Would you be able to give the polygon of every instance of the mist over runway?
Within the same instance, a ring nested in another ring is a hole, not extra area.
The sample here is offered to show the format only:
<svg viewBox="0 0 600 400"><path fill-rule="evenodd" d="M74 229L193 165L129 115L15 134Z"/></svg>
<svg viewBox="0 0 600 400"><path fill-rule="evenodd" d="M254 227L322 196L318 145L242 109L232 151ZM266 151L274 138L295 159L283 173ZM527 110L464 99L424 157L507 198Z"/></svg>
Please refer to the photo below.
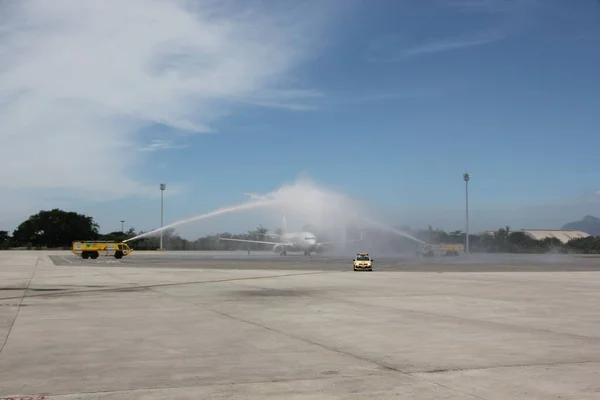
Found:
<svg viewBox="0 0 600 400"><path fill-rule="evenodd" d="M163 252L149 251L135 252L119 261L111 257L101 257L96 260L83 260L72 254L49 256L56 265L107 266L145 268L225 269L266 270L347 271L352 270L352 260L355 254L349 253L329 253L306 256L300 253L283 256L267 251L256 251L249 254L245 251L167 251ZM553 254L536 255L488 254L474 254L451 257L416 258L413 254L380 254L374 253L370 255L375 259L373 273L378 271L433 272L482 272L587 271L600 271L600 257Z"/></svg>

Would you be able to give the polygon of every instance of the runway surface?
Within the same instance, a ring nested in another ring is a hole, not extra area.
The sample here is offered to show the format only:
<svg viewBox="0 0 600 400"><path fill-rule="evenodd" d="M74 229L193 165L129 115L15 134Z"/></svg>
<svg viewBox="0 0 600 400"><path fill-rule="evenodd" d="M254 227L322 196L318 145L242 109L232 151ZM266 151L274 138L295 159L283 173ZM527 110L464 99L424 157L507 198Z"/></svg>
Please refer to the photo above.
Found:
<svg viewBox="0 0 600 400"><path fill-rule="evenodd" d="M416 260L406 257L377 255L374 272L352 272L351 256L274 256L270 254L137 252L123 259L81 260L68 252L0 251L0 398L39 398L64 400L179 399L387 399L391 398L476 399L600 399L600 258L588 257L536 256L475 256L465 259Z"/></svg>
<svg viewBox="0 0 600 400"><path fill-rule="evenodd" d="M71 265L75 263L92 266L111 265L144 268L175 268L196 269L279 270L328 271L347 271L352 269L353 254L343 255L315 254L308 256L297 254L282 256L268 252L254 252L249 255L242 251L224 252L175 251L171 252L135 252L120 260L103 256L95 260L84 260L72 254L49 256L56 265ZM556 254L548 255L508 255L472 254L468 256L423 258L418 259L411 255L383 255L373 254L375 271L435 272L489 272L580 271L600 271L600 258Z"/></svg>

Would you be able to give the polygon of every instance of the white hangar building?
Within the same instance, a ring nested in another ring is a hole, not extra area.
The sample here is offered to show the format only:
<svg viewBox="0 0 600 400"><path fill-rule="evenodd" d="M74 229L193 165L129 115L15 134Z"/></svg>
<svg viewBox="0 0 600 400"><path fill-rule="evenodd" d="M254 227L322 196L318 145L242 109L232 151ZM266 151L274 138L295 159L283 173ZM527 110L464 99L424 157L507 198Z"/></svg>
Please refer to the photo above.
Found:
<svg viewBox="0 0 600 400"><path fill-rule="evenodd" d="M589 237L589 234L581 231L573 230L547 230L527 229L523 229L519 231L513 231L513 233L520 232L525 234L533 239L537 240L541 240L545 238L555 238L559 240L563 243L567 243L569 241L573 239Z"/></svg>

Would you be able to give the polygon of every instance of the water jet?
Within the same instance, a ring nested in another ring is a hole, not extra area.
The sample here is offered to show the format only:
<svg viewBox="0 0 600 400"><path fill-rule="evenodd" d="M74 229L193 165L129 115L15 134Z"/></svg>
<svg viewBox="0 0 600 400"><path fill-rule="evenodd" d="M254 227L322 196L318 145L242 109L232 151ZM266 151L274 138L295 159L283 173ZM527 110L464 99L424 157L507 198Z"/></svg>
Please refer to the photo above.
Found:
<svg viewBox="0 0 600 400"><path fill-rule="evenodd" d="M345 241L348 227L366 228L370 227L408 238L419 243L426 243L421 240L412 236L407 233L377 221L371 217L369 207L343 193L319 186L307 178L302 178L291 184L286 184L274 191L263 195L246 193L252 199L245 203L220 209L193 217L171 223L163 227L136 236L125 241L131 241L146 237L177 226L230 213L254 210L266 208L273 211L279 219L281 215L286 215L290 230L302 231L304 226L310 226L323 235L334 241Z"/></svg>

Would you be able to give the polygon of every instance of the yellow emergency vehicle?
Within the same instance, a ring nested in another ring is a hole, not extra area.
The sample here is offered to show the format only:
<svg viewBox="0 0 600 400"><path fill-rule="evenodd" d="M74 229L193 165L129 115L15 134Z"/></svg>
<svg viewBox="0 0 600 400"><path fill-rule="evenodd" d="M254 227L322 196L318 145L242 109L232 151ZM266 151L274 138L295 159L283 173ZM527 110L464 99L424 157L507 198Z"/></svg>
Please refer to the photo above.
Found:
<svg viewBox="0 0 600 400"><path fill-rule="evenodd" d="M122 257L130 254L132 250L126 243L122 242L89 241L84 241L80 242L78 241L72 243L72 252L84 259L92 258L90 259L97 259L100 255L109 256L113 256L117 259L121 259Z"/></svg>
<svg viewBox="0 0 600 400"><path fill-rule="evenodd" d="M453 256L457 256L461 253L464 253L464 244L436 244L438 245L430 244L426 244L417 251L417 256L429 256L429 257L437 255Z"/></svg>
<svg viewBox="0 0 600 400"><path fill-rule="evenodd" d="M372 271L372 268L373 260L369 255L368 253L359 253L355 256L357 257L353 259L353 267L354 271Z"/></svg>

